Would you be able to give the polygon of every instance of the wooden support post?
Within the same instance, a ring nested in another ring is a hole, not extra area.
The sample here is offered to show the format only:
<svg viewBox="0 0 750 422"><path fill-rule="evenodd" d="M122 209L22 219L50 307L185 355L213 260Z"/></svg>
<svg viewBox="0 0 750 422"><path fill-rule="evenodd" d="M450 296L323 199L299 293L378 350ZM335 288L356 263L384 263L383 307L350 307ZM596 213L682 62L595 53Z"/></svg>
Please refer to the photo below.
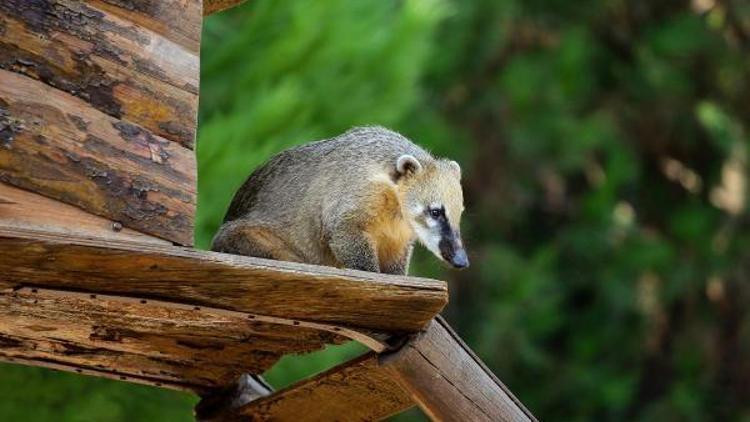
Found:
<svg viewBox="0 0 750 422"><path fill-rule="evenodd" d="M523 405L486 367L463 342L442 318L436 317L425 330L395 353L381 356L381 364L386 367L403 388L408 391L419 406L432 420L443 421L536 421L534 417Z"/></svg>
<svg viewBox="0 0 750 422"><path fill-rule="evenodd" d="M198 412L199 419L222 421L261 420L290 420L301 421L338 420L343 421L380 420L409 408L416 404L434 421L537 421L523 405L484 365L458 337L442 318L438 317L422 332L409 340L397 351L381 354L369 353L278 392L242 405L231 405L232 400L224 400L225 408L210 407L212 413Z"/></svg>

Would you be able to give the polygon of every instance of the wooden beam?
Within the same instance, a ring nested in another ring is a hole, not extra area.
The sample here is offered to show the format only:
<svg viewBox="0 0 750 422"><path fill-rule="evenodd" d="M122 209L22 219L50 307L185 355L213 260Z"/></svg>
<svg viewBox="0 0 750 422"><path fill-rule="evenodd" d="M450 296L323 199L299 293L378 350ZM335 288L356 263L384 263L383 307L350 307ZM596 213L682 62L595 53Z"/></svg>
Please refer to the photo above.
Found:
<svg viewBox="0 0 750 422"><path fill-rule="evenodd" d="M148 1L118 0L85 0L90 7L110 14L120 19L128 21L169 40L196 54L199 53L203 20L201 0L170 0Z"/></svg>
<svg viewBox="0 0 750 422"><path fill-rule="evenodd" d="M11 286L32 286L151 298L311 322L326 323L393 334L415 332L427 324L445 305L448 297L445 283L433 280L338 269L193 250L185 248L117 241L107 241L54 234L0 228L0 284Z"/></svg>
<svg viewBox="0 0 750 422"><path fill-rule="evenodd" d="M0 360L30 364L173 388L186 389L202 393L233 384L244 372L261 373L268 369L284 354L309 352L331 344L342 343L347 339L331 329L325 330L296 325L292 322L255 315L153 300L26 287L0 291Z"/></svg>
<svg viewBox="0 0 750 422"><path fill-rule="evenodd" d="M420 334L395 353L384 355L380 362L389 369L393 377L409 392L420 407L432 420L445 421L536 421L534 417L514 395L486 367L463 342L442 318L438 317Z"/></svg>
<svg viewBox="0 0 750 422"><path fill-rule="evenodd" d="M534 417L471 351L439 316L422 332L412 337L397 351L380 354L370 353L280 391L241 405L229 405L223 408L210 408L211 412L198 412L199 419L208 421L271 420L379 420L407 409L416 403L434 421L537 421Z"/></svg>
<svg viewBox="0 0 750 422"><path fill-rule="evenodd" d="M0 6L0 68L30 77L82 99L96 109L115 118L133 123L162 138L172 140L191 149L194 142L198 101L199 71L199 48L201 20L199 0L163 0L150 2L115 0L105 1L53 0L3 0ZM177 43L161 34L179 34ZM0 77L0 85L13 84L11 80Z"/></svg>
<svg viewBox="0 0 750 422"><path fill-rule="evenodd" d="M350 421L375 421L383 419L413 407L414 403L409 394L392 377L388 370L379 365L377 354L369 353L272 394L255 400L243 406L232 408L226 408L212 414L197 412L197 419L203 421L269 421L273 420L302 422L309 421L345 420Z"/></svg>
<svg viewBox="0 0 750 422"><path fill-rule="evenodd" d="M134 229L185 245L193 243L193 220L196 197L195 186L195 159L193 151L153 135L138 126L108 116L92 108L86 102L27 77L0 70L0 128L7 128L0 135L0 181L8 183L76 206Z"/></svg>
<svg viewBox="0 0 750 422"><path fill-rule="evenodd" d="M212 14L218 12L234 7L241 4L247 0L204 0L203 5L203 13L205 17Z"/></svg>
<svg viewBox="0 0 750 422"><path fill-rule="evenodd" d="M16 188L10 185L0 182L0 228L11 229L24 229L113 240L119 240L166 245L172 245L170 242L129 229L116 222L90 214L76 207L59 202L35 193Z"/></svg>

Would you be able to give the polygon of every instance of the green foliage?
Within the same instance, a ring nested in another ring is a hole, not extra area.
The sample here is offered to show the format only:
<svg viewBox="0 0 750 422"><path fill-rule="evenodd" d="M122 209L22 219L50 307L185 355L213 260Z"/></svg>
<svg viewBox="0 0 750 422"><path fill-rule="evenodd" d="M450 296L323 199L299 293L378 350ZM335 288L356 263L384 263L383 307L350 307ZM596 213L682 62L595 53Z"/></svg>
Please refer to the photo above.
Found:
<svg viewBox="0 0 750 422"><path fill-rule="evenodd" d="M432 47L429 36L445 12L442 2L437 0L401 2L332 0L323 2L311 1L292 1L283 5L274 2L262 1L207 20L204 37L200 134L198 139L199 185L198 245L207 246L233 194L252 169L278 151L300 143L340 133L354 125L369 124L395 125L412 109L420 96L419 76L424 73Z"/></svg>
<svg viewBox="0 0 750 422"><path fill-rule="evenodd" d="M445 314L472 347L541 420L750 420L749 366L750 328L748 273L747 152L750 123L750 8L740 2L568 1L329 0L255 1L205 21L200 123L198 144L199 186L198 245L207 247L233 193L250 171L280 149L339 133L358 124L383 124L403 132L435 152L462 162L467 210L463 228L473 265L465 272L446 271L424 250L415 254L413 274L449 279L452 300ZM0 371L1 419L50 420L119 420L160 418L179 420L189 414L188 398L145 388L5 366ZM287 358L269 374L272 382L279 386L362 351L347 345L301 359Z"/></svg>
<svg viewBox="0 0 750 422"><path fill-rule="evenodd" d="M141 420L193 421L192 410L197 400L190 395L161 389L130 384L99 378L92 378L38 368L33 368L4 364L0 364L0 418L6 421L36 421L111 422Z"/></svg>

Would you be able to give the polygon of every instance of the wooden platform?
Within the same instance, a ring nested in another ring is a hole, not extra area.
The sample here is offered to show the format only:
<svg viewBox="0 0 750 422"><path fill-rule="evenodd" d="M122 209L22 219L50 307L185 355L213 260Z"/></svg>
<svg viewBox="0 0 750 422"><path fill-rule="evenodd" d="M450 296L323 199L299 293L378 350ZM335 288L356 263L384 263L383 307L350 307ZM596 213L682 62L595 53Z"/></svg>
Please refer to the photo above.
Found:
<svg viewBox="0 0 750 422"><path fill-rule="evenodd" d="M390 276L204 252L179 247L78 237L4 228L0 230L0 358L19 359L124 377L134 381L203 391L233 383L242 372L263 373L284 354L309 352L330 344L354 339L378 352L387 349L386 339L421 329L448 302L445 283L432 280Z"/></svg>

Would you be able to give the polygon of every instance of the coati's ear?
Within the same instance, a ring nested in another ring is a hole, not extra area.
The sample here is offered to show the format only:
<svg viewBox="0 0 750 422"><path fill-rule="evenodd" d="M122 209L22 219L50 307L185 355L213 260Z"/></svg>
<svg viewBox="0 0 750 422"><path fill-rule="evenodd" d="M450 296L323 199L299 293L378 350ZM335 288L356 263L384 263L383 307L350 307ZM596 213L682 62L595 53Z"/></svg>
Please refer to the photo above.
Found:
<svg viewBox="0 0 750 422"><path fill-rule="evenodd" d="M449 159L448 164L452 172L454 172L456 176L460 179L461 177L461 168L459 164L455 161Z"/></svg>
<svg viewBox="0 0 750 422"><path fill-rule="evenodd" d="M396 171L399 178L408 175L417 173L421 171L422 167L418 160L412 155L405 154L401 156L397 159L396 166Z"/></svg>

